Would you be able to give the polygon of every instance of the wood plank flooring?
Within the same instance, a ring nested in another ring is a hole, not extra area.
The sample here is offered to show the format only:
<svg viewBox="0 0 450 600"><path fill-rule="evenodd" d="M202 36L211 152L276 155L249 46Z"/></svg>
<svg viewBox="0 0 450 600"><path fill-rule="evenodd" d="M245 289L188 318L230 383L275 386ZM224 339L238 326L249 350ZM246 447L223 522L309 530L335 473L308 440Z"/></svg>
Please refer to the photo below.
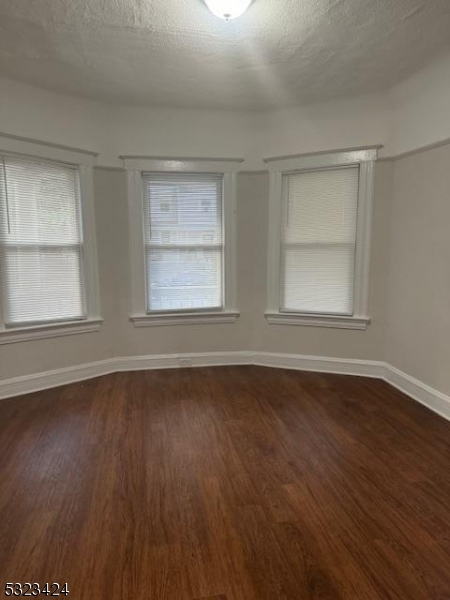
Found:
<svg viewBox="0 0 450 600"><path fill-rule="evenodd" d="M450 424L379 380L240 366L123 373L0 402L0 596L6 582L68 582L71 600L288 600L450 600Z"/></svg>

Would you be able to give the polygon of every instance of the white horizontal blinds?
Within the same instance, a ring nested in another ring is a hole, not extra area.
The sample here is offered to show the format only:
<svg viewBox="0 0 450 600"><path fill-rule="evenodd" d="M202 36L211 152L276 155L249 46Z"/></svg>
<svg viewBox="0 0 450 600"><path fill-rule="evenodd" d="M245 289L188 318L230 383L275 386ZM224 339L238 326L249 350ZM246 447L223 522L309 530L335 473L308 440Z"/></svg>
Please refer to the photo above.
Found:
<svg viewBox="0 0 450 600"><path fill-rule="evenodd" d="M75 167L31 158L6 155L0 157L0 245L1 295L3 318L6 325L12 325L81 319L86 317L84 298L82 267L83 243L78 172Z"/></svg>
<svg viewBox="0 0 450 600"><path fill-rule="evenodd" d="M223 307L223 254L222 199L223 179L221 175L171 174L143 174L144 228L147 290L147 311L176 311L219 308Z"/></svg>
<svg viewBox="0 0 450 600"><path fill-rule="evenodd" d="M309 313L353 315L357 210L358 206L359 166L334 168L312 170L283 175L282 193L283 211L282 244L281 310Z"/></svg>

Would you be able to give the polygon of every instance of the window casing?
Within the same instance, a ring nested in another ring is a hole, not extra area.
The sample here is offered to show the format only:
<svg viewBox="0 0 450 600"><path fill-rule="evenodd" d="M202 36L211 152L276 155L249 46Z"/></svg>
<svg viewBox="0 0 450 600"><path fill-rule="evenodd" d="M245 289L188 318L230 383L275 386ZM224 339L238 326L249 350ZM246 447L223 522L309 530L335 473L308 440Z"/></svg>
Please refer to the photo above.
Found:
<svg viewBox="0 0 450 600"><path fill-rule="evenodd" d="M93 157L80 156L77 151L65 150L10 138L3 140L0 135L0 240L0 343L5 343L98 330L100 324L98 300L98 283L94 215L92 203L92 175L90 163Z"/></svg>
<svg viewBox="0 0 450 600"><path fill-rule="evenodd" d="M374 177L374 162L377 156L377 147L349 151L302 156L268 161L271 180L268 271L268 305L266 316L270 323L308 325L356 329L365 329L370 320L368 314L368 296L371 223Z"/></svg>
<svg viewBox="0 0 450 600"><path fill-rule="evenodd" d="M216 160L211 161L151 159L136 157L122 157L128 172L128 181L132 290L132 320L136 326L214 323L233 323L239 314L236 308L236 254L235 250L236 176L239 160Z"/></svg>

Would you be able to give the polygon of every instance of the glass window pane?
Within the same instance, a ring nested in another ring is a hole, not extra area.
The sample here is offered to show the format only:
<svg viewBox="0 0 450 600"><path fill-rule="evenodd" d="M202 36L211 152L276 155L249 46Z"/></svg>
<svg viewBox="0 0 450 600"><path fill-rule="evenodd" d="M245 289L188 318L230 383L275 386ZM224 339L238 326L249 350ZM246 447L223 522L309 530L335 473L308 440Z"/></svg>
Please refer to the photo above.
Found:
<svg viewBox="0 0 450 600"><path fill-rule="evenodd" d="M221 308L223 303L222 277L223 257L222 195L223 179L221 175L171 174L143 174L144 239L146 244L147 306L148 311L166 311Z"/></svg>
<svg viewBox="0 0 450 600"><path fill-rule="evenodd" d="M147 261L148 271L147 276L149 308L155 311L210 308L221 307L221 271L222 255L220 250L196 250L182 249L164 250L152 249L148 251Z"/></svg>

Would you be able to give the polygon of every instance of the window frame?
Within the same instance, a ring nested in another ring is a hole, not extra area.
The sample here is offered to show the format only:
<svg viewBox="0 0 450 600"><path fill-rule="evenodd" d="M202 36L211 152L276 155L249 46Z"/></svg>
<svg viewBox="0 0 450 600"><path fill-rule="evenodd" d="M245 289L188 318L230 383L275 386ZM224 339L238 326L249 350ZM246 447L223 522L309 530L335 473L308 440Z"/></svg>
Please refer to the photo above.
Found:
<svg viewBox="0 0 450 600"><path fill-rule="evenodd" d="M270 176L267 288L267 307L265 315L270 324L296 325L365 330L370 322L369 311L369 282L371 235L374 191L375 164L380 146L368 147L266 159ZM282 199L282 189L283 175L297 172L348 166L359 166L359 182L356 233L355 271L354 288L354 306L352 315L327 314L296 311L282 311L281 307L282 231L281 233L283 204Z"/></svg>
<svg viewBox="0 0 450 600"><path fill-rule="evenodd" d="M121 156L127 173L128 202L131 272L131 312L130 319L136 327L190 324L235 323L239 315L237 308L236 257L237 238L236 223L237 199L237 173L242 159L159 158L136 156ZM199 175L203 174L220 175L223 179L222 209L223 213L223 305L222 309L193 309L188 311L178 310L147 312L146 293L145 247L143 209L142 178L143 173L182 174Z"/></svg>
<svg viewBox="0 0 450 600"><path fill-rule="evenodd" d="M0 344L12 343L37 339L42 339L98 331L103 321L100 315L100 301L94 203L93 184L93 168L97 154L87 151L5 134L0 134L0 154L25 157L31 159L42 160L50 163L67 165L77 170L79 182L81 217L83 236L82 271L84 282L84 297L86 312L86 317L72 320L56 320L14 325L6 325L3 316L3 308L0 301Z"/></svg>
<svg viewBox="0 0 450 600"><path fill-rule="evenodd" d="M146 235L144 230L144 252L145 272L146 294L146 314L153 315L163 314L174 315L186 313L193 314L191 313L205 312L212 313L222 311L225 305L225 285L224 278L225 256L225 244L224 203L223 199L224 191L224 179L223 174L195 173L182 174L176 173L172 179L171 174L147 172L141 172L142 179L146 176L157 178L162 177L167 182L174 183L176 186L178 181L188 181L184 177L184 175L193 181L207 181L210 176L209 182L214 177L215 183L220 185L219 217L218 223L221 233L221 239L220 244L214 243L209 244L205 243L191 244L167 244L153 243L146 240ZM204 249L216 250L220 251L220 303L215 306L200 308L172 309L152 309L149 307L150 303L148 286L149 282L149 276L151 269L148 259L145 255L152 249L156 250L169 249L174 249L193 250ZM147 206L143 206L143 212L144 218L143 223L144 227L149 224L150 214L146 214ZM179 217L177 213L177 222Z"/></svg>

